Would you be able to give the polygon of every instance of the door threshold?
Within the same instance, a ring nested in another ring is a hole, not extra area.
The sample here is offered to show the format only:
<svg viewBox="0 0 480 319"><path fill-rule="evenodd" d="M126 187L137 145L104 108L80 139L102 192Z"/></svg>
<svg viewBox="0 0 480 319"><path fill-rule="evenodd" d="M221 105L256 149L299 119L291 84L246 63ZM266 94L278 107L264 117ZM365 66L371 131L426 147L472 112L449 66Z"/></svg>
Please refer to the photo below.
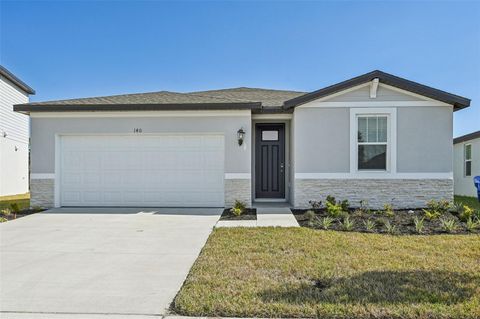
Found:
<svg viewBox="0 0 480 319"><path fill-rule="evenodd" d="M257 198L259 199L254 199L254 202L264 203L273 202L286 202L288 201L284 198L278 199L280 198Z"/></svg>

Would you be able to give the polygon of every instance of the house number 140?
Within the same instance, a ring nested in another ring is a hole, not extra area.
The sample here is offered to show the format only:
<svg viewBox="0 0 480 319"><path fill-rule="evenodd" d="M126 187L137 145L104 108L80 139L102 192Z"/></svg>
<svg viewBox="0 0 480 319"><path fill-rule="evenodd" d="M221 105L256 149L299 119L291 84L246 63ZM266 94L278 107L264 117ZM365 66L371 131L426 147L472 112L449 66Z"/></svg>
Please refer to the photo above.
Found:
<svg viewBox="0 0 480 319"><path fill-rule="evenodd" d="M142 133L142 128L134 128L133 131L135 133Z"/></svg>

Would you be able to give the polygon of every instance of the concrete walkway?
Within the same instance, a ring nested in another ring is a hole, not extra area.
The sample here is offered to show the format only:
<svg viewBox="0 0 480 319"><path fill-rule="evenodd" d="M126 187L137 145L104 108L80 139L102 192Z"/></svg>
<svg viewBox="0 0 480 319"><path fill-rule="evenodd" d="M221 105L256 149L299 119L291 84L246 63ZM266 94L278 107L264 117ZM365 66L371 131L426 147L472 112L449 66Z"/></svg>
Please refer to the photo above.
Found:
<svg viewBox="0 0 480 319"><path fill-rule="evenodd" d="M55 209L0 224L0 318L102 318L107 316L117 318L140 318L166 315L168 307L181 287L193 263L197 258L223 209L186 209L82 208L71 209Z"/></svg>
<svg viewBox="0 0 480 319"><path fill-rule="evenodd" d="M299 225L291 211L289 206L287 206L284 204L263 204L258 204L253 206L257 208L257 220L249 220L227 221L218 221L215 227L299 227Z"/></svg>

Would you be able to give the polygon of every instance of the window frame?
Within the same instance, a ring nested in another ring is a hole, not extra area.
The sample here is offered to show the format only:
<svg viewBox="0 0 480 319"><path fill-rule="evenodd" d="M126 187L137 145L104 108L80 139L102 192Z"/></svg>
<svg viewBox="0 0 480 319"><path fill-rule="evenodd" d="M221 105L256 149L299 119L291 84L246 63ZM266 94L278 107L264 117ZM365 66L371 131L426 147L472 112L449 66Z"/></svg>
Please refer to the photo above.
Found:
<svg viewBox="0 0 480 319"><path fill-rule="evenodd" d="M465 143L463 147L463 152L464 166L463 164L464 172L464 177L471 177L472 175L472 144L470 143ZM467 162L470 162L470 175L467 175ZM471 147L470 148L470 157L471 158L467 159L467 146Z"/></svg>
<svg viewBox="0 0 480 319"><path fill-rule="evenodd" d="M370 174L374 176L396 174L396 126L396 108L350 108L350 173L356 175L364 176ZM374 142L370 143L366 142L358 142L358 119L362 117L387 117L387 142ZM376 169L358 169L358 151L359 145L386 145L386 169L374 170Z"/></svg>

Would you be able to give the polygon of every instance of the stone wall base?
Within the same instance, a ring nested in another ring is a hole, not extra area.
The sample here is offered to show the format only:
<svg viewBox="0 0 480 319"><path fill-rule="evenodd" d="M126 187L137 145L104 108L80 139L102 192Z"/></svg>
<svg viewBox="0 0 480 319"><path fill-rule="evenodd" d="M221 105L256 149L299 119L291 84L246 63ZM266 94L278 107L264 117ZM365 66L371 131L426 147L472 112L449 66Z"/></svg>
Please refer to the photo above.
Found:
<svg viewBox="0 0 480 319"><path fill-rule="evenodd" d="M30 204L32 206L38 206L48 208L54 207L54 179L31 179L30 184L30 197L31 195Z"/></svg>
<svg viewBox="0 0 480 319"><path fill-rule="evenodd" d="M382 208L385 203L392 204L394 208L417 208L424 207L427 201L433 199L437 200L444 199L453 201L453 179L295 179L294 202L294 207L308 207L309 200L321 200L324 202L327 195L332 195L338 200L348 199L351 206L358 207L361 200L367 200L370 208L375 209Z"/></svg>
<svg viewBox="0 0 480 319"><path fill-rule="evenodd" d="M225 207L231 207L235 201L235 200L239 200L245 202L249 208L251 205L252 200L251 195L251 179L225 179Z"/></svg>

